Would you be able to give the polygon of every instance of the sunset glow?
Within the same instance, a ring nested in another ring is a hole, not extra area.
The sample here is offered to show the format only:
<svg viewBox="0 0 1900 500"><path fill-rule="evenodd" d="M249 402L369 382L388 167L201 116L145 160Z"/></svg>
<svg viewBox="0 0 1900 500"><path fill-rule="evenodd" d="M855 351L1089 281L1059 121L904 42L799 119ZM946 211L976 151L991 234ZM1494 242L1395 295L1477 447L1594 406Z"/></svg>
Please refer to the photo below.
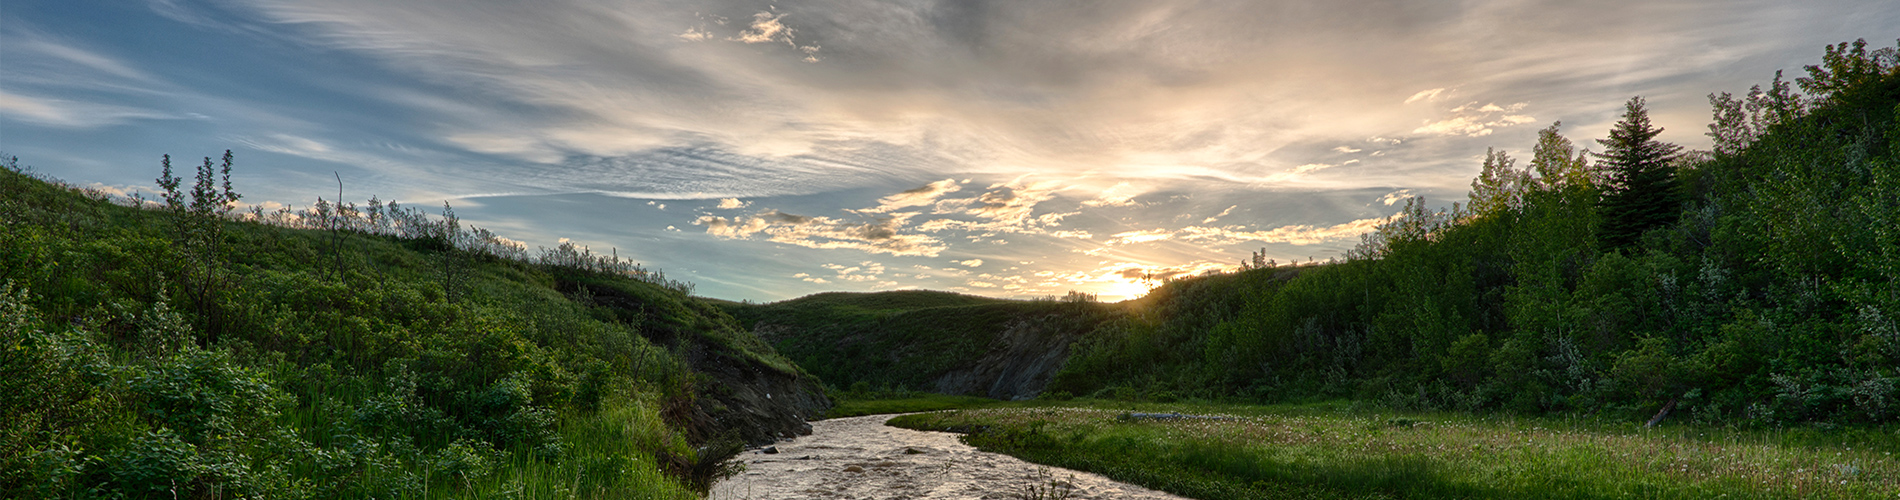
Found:
<svg viewBox="0 0 1900 500"><path fill-rule="evenodd" d="M1900 7L1890 2L1487 2L1456 4L1365 2L738 2L438 2L371 0L151 0L100 5L63 2L11 3L0 30L7 71L0 75L0 150L67 182L150 196L160 154L189 158L234 149L246 203L303 207L342 188L346 200L382 199L438 208L446 200L467 221L536 248L566 239L664 270L710 297L771 301L831 290L933 289L1021 299L1083 291L1111 301L1137 297L1163 278L1230 269L1257 250L1283 264L1340 257L1410 197L1423 196L1435 207L1462 201L1488 147L1527 152L1537 130L1557 121L1581 145L1604 135L1630 95L1646 96L1665 140L1705 149L1709 91L1742 92L1781 69L1796 70L1845 33L1892 37Z"/></svg>

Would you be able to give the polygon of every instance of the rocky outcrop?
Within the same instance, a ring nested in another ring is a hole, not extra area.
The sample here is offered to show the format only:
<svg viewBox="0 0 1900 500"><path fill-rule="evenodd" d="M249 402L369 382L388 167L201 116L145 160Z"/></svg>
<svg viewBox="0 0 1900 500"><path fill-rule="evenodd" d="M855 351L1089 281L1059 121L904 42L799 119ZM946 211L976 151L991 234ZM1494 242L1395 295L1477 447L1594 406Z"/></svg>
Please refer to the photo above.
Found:
<svg viewBox="0 0 1900 500"><path fill-rule="evenodd" d="M1012 322L1007 329L994 338L987 353L967 366L950 370L938 376L934 382L934 393L976 395L1005 400L1029 399L1038 395L1068 359L1070 345L1075 339L1075 334L1052 326L1048 322L1030 319Z"/></svg>

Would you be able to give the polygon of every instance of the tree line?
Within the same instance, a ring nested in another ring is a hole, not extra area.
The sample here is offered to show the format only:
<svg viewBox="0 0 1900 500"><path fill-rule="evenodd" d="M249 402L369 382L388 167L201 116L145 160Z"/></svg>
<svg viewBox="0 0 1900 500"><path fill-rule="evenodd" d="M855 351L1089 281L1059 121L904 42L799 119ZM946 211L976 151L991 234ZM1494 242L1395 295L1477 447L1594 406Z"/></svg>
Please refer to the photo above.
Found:
<svg viewBox="0 0 1900 500"><path fill-rule="evenodd" d="M1151 311L1112 322L1084 340L1050 389L1075 393L1141 392L1274 400L1348 396L1398 407L1606 414L1642 419L1685 418L1714 423L1882 423L1900 415L1900 225L1900 61L1894 48L1869 50L1864 40L1827 46L1822 61L1791 82L1781 76L1742 95L1710 94L1712 151L1688 151L1660 140L1641 97L1626 101L1622 117L1592 153L1563 136L1558 122L1541 131L1524 168L1506 150L1490 150L1465 204L1434 210L1417 197L1336 264L1298 268L1252 267L1239 273L1171 282L1137 304Z"/></svg>

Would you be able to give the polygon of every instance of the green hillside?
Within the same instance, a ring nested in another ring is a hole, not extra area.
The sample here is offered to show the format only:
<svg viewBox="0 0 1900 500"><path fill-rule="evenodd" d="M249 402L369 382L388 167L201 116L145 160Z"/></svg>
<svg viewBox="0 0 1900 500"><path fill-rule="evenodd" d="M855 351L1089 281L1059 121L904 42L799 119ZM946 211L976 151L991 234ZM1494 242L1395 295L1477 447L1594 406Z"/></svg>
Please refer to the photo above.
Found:
<svg viewBox="0 0 1900 500"><path fill-rule="evenodd" d="M876 293L824 293L763 305L724 303L726 309L776 349L828 383L843 387L855 385L935 391L937 379L952 370L974 366L1000 344L999 337L1015 327L1024 327L1032 337L1066 345L1072 337L1117 314L1118 307L1085 300L1005 300L934 291L897 291Z"/></svg>
<svg viewBox="0 0 1900 500"><path fill-rule="evenodd" d="M742 443L788 434L830 405L814 380L715 307L685 294L688 286L616 259L565 245L534 258L485 231L396 205L323 203L303 212L228 213L233 194L207 158L195 181L174 179L172 203L118 199L36 178L10 159L0 178L0 373L0 496L11 498L133 498L160 497L372 498L479 497L694 498ZM776 403L752 397L753 390L779 391Z"/></svg>

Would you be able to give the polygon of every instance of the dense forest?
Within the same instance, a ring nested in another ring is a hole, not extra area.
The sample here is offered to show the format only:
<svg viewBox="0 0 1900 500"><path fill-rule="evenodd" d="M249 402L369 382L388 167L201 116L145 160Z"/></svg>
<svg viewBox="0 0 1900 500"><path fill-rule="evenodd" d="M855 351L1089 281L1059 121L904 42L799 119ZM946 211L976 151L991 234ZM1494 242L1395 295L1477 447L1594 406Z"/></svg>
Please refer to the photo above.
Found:
<svg viewBox="0 0 1900 500"><path fill-rule="evenodd" d="M1711 94L1713 151L1690 151L1659 141L1641 99L1634 98L1595 154L1565 138L1555 123L1541 133L1524 168L1506 151L1490 151L1467 203L1436 211L1417 198L1340 263L1282 268L1250 261L1243 272L1175 281L1132 304L1140 312L1115 319L1085 337L1048 390L1076 394L1171 394L1278 401L1346 397L1406 408L1588 413L1637 419L1684 418L1711 424L1757 425L1886 423L1900 416L1900 63L1893 48L1870 51L1861 41L1827 47L1823 62L1792 83L1777 76L1744 95Z"/></svg>
<svg viewBox="0 0 1900 500"><path fill-rule="evenodd" d="M228 152L220 165L207 158L191 180L174 176L169 156L158 170L163 199L120 198L60 184L8 159L0 173L0 374L0 498L277 498L584 497L693 498L730 467L721 464L745 445L790 434L830 405L813 378L742 329L720 309L686 294L691 287L616 257L564 244L531 257L519 245L460 223L446 205L441 216L373 199L366 205L322 201L305 211L234 211L239 196L228 181L234 160Z"/></svg>

